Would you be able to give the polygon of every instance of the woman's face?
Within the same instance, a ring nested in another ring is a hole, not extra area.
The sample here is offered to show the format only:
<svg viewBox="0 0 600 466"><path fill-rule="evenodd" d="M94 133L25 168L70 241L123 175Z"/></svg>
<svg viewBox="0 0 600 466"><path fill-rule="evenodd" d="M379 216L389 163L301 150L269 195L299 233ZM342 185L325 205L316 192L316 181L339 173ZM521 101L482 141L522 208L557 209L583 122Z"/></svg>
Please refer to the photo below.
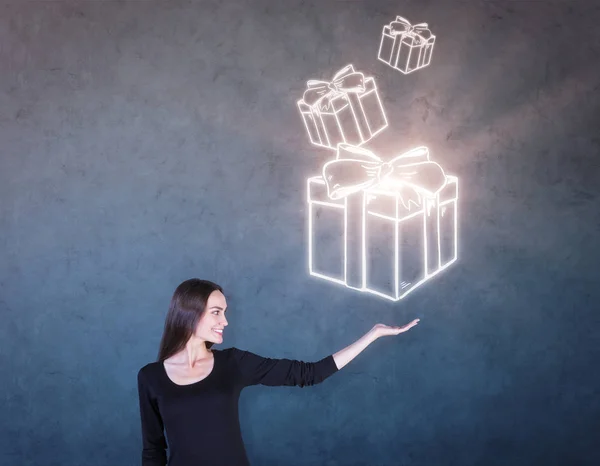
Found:
<svg viewBox="0 0 600 466"><path fill-rule="evenodd" d="M225 315L227 305L225 297L219 290L214 290L208 298L206 308L198 324L196 335L200 339L218 344L223 342L223 335L224 327L228 325Z"/></svg>

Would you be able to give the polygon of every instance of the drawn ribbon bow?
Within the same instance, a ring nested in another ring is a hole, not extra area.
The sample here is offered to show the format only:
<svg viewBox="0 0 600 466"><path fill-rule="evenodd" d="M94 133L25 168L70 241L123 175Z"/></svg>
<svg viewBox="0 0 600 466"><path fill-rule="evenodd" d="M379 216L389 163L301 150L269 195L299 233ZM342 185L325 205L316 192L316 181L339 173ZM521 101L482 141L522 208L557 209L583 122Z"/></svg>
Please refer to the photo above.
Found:
<svg viewBox="0 0 600 466"><path fill-rule="evenodd" d="M344 198L352 194L374 187L393 190L399 193L401 201L406 209L410 210L412 201L418 208L422 202L421 196L425 195L429 197L434 196L447 185L447 179L442 167L438 164L429 160L429 152L427 147L421 146L395 157L388 162L383 162L382 159L369 150L348 144L340 143L337 147L337 153L336 160L329 161L323 167L323 178L326 184L329 198L333 200Z"/></svg>
<svg viewBox="0 0 600 466"><path fill-rule="evenodd" d="M431 36L431 32L428 28L428 23L420 23L413 25L406 19L400 16L397 16L395 21L392 21L389 25L390 29L390 33L395 36L396 35L404 34L417 37L419 41L424 41L428 40Z"/></svg>
<svg viewBox="0 0 600 466"><path fill-rule="evenodd" d="M365 87L364 82L365 78L363 73L355 71L353 65L350 64L338 71L334 76L331 82L316 80L309 80L307 83L308 89L306 89L303 95L303 99L305 103L312 107L318 104L317 108L322 109L328 109L331 102L340 95L348 93L361 93L365 92Z"/></svg>

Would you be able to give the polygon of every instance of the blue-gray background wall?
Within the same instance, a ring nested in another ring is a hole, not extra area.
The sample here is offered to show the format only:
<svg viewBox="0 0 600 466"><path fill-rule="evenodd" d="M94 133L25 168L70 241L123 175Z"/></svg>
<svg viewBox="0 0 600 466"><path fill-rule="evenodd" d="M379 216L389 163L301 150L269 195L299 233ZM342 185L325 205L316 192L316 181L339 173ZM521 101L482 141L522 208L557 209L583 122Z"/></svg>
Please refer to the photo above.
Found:
<svg viewBox="0 0 600 466"><path fill-rule="evenodd" d="M378 340L334 377L311 389L251 387L241 397L241 423L250 461L258 465L588 465L600 463L599 337L600 311L600 163L599 112L600 4L596 2L485 2L481 1L325 2L42 1L1 3L0 12L0 396L0 465L139 465L141 445L136 379L137 369L155 359L169 300L178 283L193 276L214 280L226 288L230 322L222 348L236 346L267 356L317 360L348 345L378 322L399 326L418 316L421 325L405 334ZM316 175L331 153L309 145L296 105L308 79L328 78L349 62L376 79L391 125L376 142L383 156L426 143L435 159L461 180L459 262L400 302L394 303L339 287L307 275L305 178ZM427 21L437 37L431 67L406 76L375 60L382 26L399 14L415 22Z"/></svg>

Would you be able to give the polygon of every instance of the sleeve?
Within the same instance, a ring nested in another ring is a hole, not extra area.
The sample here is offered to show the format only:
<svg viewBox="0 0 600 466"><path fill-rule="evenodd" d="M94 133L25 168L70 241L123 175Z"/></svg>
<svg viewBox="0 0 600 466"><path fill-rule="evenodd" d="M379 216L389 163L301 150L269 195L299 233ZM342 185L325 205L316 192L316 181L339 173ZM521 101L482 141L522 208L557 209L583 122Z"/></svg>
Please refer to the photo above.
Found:
<svg viewBox="0 0 600 466"><path fill-rule="evenodd" d="M166 452L167 446L164 434L164 425L155 399L151 394L148 385L145 380L142 370L138 374L138 387L143 449L142 452L142 466L167 466L167 457Z"/></svg>
<svg viewBox="0 0 600 466"><path fill-rule="evenodd" d="M259 384L269 386L311 386L322 382L338 370L332 355L328 356L317 362L308 362L286 359L273 359L260 356L251 352L234 348L233 354L244 386L250 386Z"/></svg>

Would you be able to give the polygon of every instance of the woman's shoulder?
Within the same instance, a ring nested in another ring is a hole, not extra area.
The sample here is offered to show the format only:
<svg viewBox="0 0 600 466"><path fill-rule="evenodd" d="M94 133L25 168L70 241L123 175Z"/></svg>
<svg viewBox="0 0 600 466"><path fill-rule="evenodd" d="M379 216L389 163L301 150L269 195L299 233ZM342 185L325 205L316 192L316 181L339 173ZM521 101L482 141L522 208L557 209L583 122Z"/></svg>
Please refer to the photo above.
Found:
<svg viewBox="0 0 600 466"><path fill-rule="evenodd" d="M244 350L237 347L231 347L227 348L217 350L215 348L213 353L222 359L230 363L239 363L240 360L244 358L244 355L248 352Z"/></svg>
<svg viewBox="0 0 600 466"><path fill-rule="evenodd" d="M159 376L162 369L162 361L155 361L146 364L138 370L138 380L152 380Z"/></svg>
<svg viewBox="0 0 600 466"><path fill-rule="evenodd" d="M212 350L214 354L217 354L222 355L226 357L234 357L241 353L245 352L244 351L236 347L228 347L230 348L218 349L214 349Z"/></svg>

